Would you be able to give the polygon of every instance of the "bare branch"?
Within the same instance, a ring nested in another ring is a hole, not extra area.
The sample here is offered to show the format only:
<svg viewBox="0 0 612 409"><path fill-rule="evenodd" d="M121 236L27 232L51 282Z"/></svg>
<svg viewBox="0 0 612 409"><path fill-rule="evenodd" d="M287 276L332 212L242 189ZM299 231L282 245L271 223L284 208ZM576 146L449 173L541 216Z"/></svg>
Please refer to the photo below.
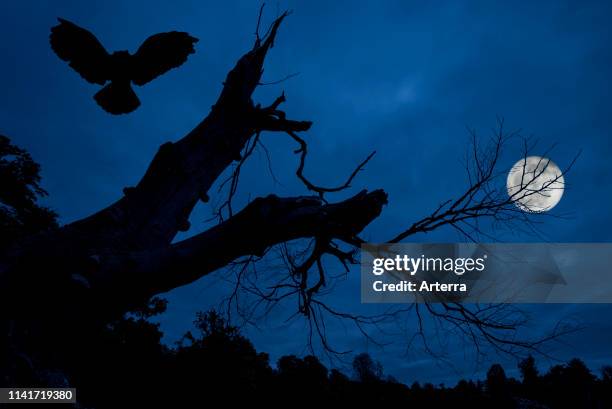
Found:
<svg viewBox="0 0 612 409"><path fill-rule="evenodd" d="M294 132L292 131L287 131L287 133L301 146L293 152L300 154L300 162L296 172L297 177L301 180L308 190L316 192L322 199L325 193L329 193L338 192L349 188L351 183L356 176L365 166L374 155L377 152L373 151L359 164L342 185L335 187L324 187L316 185L306 178L303 173L304 171L305 163L308 151L307 143Z"/></svg>
<svg viewBox="0 0 612 409"><path fill-rule="evenodd" d="M431 344L432 337L427 327L432 325L437 337L445 339L450 332L474 347L476 354L480 356L491 350L515 356L527 352L546 354L544 347L547 343L579 328L574 325L558 325L547 335L532 339L526 338L518 331L527 323L528 317L519 309L508 304L466 305L454 303L426 304L414 304L374 316L363 316L335 310L319 297L329 282L331 276L322 260L324 255L332 255L339 261L347 272L354 261L353 252L340 250L333 241L322 237L316 237L313 245L294 255L290 253L285 245L282 252L288 273L262 291L256 282L250 281L242 288L257 299L251 304L250 317L254 316L256 309L263 306L266 313L280 303L294 296L299 298L297 313L290 316L294 320L298 313L306 319L310 329L307 341L311 349L313 340L317 336L325 352L332 354L337 353L326 338L325 329L325 319L334 318L352 322L368 341L376 345L376 337L373 332L384 333L389 327L397 328L415 318L418 326L406 328L405 338L410 344L419 339L426 351L433 356L443 359L437 347ZM471 240L476 241L479 235L487 235L478 225L480 220L487 219L506 224L514 222L531 226L531 217L542 215L534 212L527 212L515 204L515 200L522 200L536 194L541 194L570 170L575 160L558 176L534 190L532 181L528 182L526 176L535 180L542 178L549 163L538 163L532 175L526 175L525 167L519 193L508 195L505 183L500 187L495 183L508 172L497 170L504 144L510 140L521 140L524 148L524 158L528 156L531 144L516 131L505 133L503 119L499 121L489 146L480 147L475 131L469 130L471 139L470 158L466 166L469 184L465 192L456 199L444 201L428 216L416 222L390 241L397 242L413 234L431 231L446 225L452 227ZM300 145L301 161L296 175L310 188L314 185L302 175L307 148L305 141L296 135L291 135ZM311 189L320 194L328 191ZM357 173L361 164L348 181ZM359 245L358 241L349 244ZM427 312L427 319L422 315Z"/></svg>
<svg viewBox="0 0 612 409"><path fill-rule="evenodd" d="M504 122L500 120L489 147L481 152L475 132L470 130L472 141L472 168L468 165L467 170L469 185L465 192L458 198L444 202L429 215L415 222L408 228L389 240L392 243L399 242L412 235L419 233L426 233L446 225L451 226L472 241L476 240L476 236L483 233L476 223L487 218L494 222L509 225L517 222L527 226L532 226L534 217L546 215L529 204L529 199L537 195L545 195L563 180L564 175L571 169L579 154L571 162L564 170L551 179L543 180L550 164L549 160L545 163L538 163L527 183L525 177L528 152L526 139L521 137L518 131L506 133L504 129ZM498 169L500 154L508 140L521 138L525 147L521 183L513 194L509 195L505 183L498 183L501 176L507 175L508 171ZM538 182L544 183L534 188Z"/></svg>
<svg viewBox="0 0 612 409"><path fill-rule="evenodd" d="M323 237L350 242L368 224L379 215L388 198L382 190L371 192L363 191L344 201L332 204L324 204L319 198L313 197L280 198L274 195L256 199L240 212L224 222L196 236L168 247L125 254L114 253L102 256L101 266L90 278L91 286L101 293L113 291L113 302L117 303L121 292L133 298L136 292L147 297L187 284L241 257L250 255L261 256L271 246L300 238ZM121 282L121 289L116 285Z"/></svg>

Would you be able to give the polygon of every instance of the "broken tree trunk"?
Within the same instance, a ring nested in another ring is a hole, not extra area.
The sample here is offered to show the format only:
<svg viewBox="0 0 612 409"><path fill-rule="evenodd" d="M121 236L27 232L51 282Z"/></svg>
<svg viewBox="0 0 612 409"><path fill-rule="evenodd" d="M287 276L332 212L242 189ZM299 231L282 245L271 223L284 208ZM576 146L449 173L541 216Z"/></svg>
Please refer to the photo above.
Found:
<svg viewBox="0 0 612 409"><path fill-rule="evenodd" d="M265 58L273 43L285 13L275 20L267 36L257 40L254 47L241 58L229 73L220 96L207 117L181 140L162 145L138 185L124 190L124 197L108 207L84 219L18 243L0 258L0 293L6 311L39 311L42 304L48 312L74 309L75 305L92 305L97 310L122 314L156 294L181 286L226 265L241 256L262 254L266 248L289 240L322 236L354 243L355 236L379 214L387 199L383 191L362 192L343 202L328 204L315 197L282 198L271 196L255 200L240 212L207 231L179 243L171 244L177 232L186 229L188 218L198 200L207 200L207 190L232 162L238 159L248 140L261 131L277 131L295 134L309 129L312 122L287 120L277 106L285 100L283 95L266 108L253 104L252 95L260 81Z"/></svg>

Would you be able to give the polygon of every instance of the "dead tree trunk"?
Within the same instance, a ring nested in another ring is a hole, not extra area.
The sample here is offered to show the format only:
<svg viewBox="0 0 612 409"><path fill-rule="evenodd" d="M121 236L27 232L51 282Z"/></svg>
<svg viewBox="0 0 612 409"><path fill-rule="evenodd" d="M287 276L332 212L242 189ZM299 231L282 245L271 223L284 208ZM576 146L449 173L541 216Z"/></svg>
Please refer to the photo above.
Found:
<svg viewBox="0 0 612 409"><path fill-rule="evenodd" d="M383 191L363 192L340 203L328 204L317 197L281 198L274 196L256 199L242 211L207 231L180 243L170 244L176 234L188 227L188 218L198 200L208 201L207 191L224 170L240 157L247 141L261 131L278 131L293 134L310 129L311 121L290 121L278 107L285 100L283 95L266 108L252 102L252 94L260 82L266 55L273 45L279 27L286 13L275 20L267 36L256 40L254 48L241 57L227 76L220 96L205 119L180 140L162 145L138 185L124 190L124 196L112 205L84 219L17 244L0 258L0 289L5 311L16 313L27 310L40 312L41 305L49 311L73 309L85 300L99 311L111 311L119 314L157 294L191 282L229 263L240 256L261 254L268 247L297 238L320 237L350 241L379 214L387 199Z"/></svg>

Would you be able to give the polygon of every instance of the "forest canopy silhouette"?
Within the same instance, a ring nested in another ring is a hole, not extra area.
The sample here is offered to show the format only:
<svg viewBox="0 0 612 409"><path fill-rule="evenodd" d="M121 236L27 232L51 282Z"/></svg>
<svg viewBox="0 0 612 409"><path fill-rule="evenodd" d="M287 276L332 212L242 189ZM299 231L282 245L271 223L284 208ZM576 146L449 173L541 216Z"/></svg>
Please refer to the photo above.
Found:
<svg viewBox="0 0 612 409"><path fill-rule="evenodd" d="M27 152L0 136L0 223L0 299L5 313L2 319L2 383L11 386L76 386L80 403L86 407L115 407L118 399L135 405L201 401L203 393L246 402L291 402L298 396L302 402L396 403L439 406L514 407L539 403L556 408L609 406L612 370L606 366L598 378L578 359L540 374L531 355L520 363L522 381L508 378L500 365L491 366L486 381L461 381L454 387L413 384L409 387L384 374L384 367L368 354L355 355L350 376L324 366L315 354L315 342L329 355L342 355L326 332L326 319L340 319L354 326L367 339L375 343L376 328L397 322L412 323L407 343L416 340L434 355L422 317L426 315L482 354L488 349L513 356L545 354L546 343L575 330L565 325L554 326L546 334L531 338L518 331L528 320L519 308L508 304L480 306L446 303L402 306L377 315L366 316L338 310L319 295L341 279L330 273L329 263L336 263L349 275L357 261L362 231L381 215L390 198L382 188L347 195L375 154L368 154L335 185L323 185L308 178L308 170L316 164L308 160L309 146L305 135L313 122L288 118L280 106L288 102L284 92L266 106L253 101L253 93L260 85L265 60L288 13L281 13L264 32L260 10L253 47L240 57L225 79L220 96L204 119L183 137L160 146L138 185L125 187L121 199L82 219L60 227L55 212L37 203L46 193L41 186L40 167ZM501 151L510 143L524 143L525 158L531 147L519 131L509 131L501 117L493 133L484 142L471 130L465 193L433 207L432 213L379 240L394 243L441 228L452 228L471 241L487 233L480 220L511 228L531 226L540 214L517 211L514 201L534 193L526 186L510 198L499 184ZM109 54L86 55L70 41L100 45L92 34L62 19L50 38L53 49L89 82L128 87L96 100L110 113L129 113L140 104L128 83L141 85L186 61L196 39L185 33L173 32L179 51L170 62L148 59L147 64L132 62L147 72L142 76L93 74L96 58ZM149 319L165 311L166 302L157 296L224 268L236 270L235 290L227 297L226 309L198 314L195 323L198 334L187 333L174 347L163 344L160 328ZM272 193L252 200L241 210L234 209L241 171L266 132L286 136L295 144L296 168L292 170L306 192L302 196L280 197ZM232 313L247 324L290 299L295 307L290 316L307 320L309 356L282 356L274 367L228 319ZM209 202L213 183L220 183L225 190L211 229L177 242L175 236L190 229L189 217L198 202ZM286 271L258 282L257 265L275 251L283 261ZM149 37L134 56L135 61L154 48Z"/></svg>

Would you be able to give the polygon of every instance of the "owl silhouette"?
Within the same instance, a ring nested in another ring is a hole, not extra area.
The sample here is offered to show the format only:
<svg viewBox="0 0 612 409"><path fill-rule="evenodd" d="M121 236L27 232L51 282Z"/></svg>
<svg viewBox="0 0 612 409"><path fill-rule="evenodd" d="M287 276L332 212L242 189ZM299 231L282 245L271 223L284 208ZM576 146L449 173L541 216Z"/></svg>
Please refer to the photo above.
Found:
<svg viewBox="0 0 612 409"><path fill-rule="evenodd" d="M195 52L194 45L198 40L187 33L174 31L155 34L147 38L134 54L124 51L108 52L96 37L89 31L65 19L58 18L59 24L51 28L50 45L59 58L66 62L88 82L105 86L93 96L96 102L106 111L112 114L123 114L132 112L140 105L140 101L132 88L131 83L141 86L172 69L181 66L187 59L189 55Z"/></svg>

